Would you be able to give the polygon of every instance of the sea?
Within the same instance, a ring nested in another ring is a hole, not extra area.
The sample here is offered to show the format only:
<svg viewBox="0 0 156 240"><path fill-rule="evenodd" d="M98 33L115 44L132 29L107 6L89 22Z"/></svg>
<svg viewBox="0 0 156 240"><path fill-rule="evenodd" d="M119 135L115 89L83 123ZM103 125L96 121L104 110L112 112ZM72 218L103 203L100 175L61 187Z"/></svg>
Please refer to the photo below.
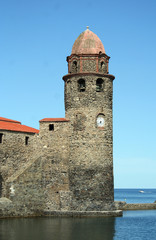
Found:
<svg viewBox="0 0 156 240"><path fill-rule="evenodd" d="M126 203L154 203L155 200L156 202L156 189L115 189L114 192L114 197L115 201L126 201Z"/></svg>
<svg viewBox="0 0 156 240"><path fill-rule="evenodd" d="M156 210L139 210L137 211L124 211L122 217L106 217L74 218L57 218L49 217L27 218L0 219L0 240L128 240L149 240L156 240ZM115 189L115 201L125 201L128 203L153 203L156 199L156 189Z"/></svg>

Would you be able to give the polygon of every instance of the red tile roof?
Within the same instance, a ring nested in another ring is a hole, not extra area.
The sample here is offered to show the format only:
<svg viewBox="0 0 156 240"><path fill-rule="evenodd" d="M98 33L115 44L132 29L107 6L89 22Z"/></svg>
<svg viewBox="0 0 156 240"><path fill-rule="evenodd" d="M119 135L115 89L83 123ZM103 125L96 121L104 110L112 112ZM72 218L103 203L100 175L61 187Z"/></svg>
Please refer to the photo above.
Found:
<svg viewBox="0 0 156 240"><path fill-rule="evenodd" d="M0 117L0 121L10 122L14 123L12 122L17 123L21 124L21 122L14 120L13 120L6 118Z"/></svg>
<svg viewBox="0 0 156 240"><path fill-rule="evenodd" d="M69 120L65 118L45 118L43 119L42 119L38 122L68 122Z"/></svg>
<svg viewBox="0 0 156 240"><path fill-rule="evenodd" d="M8 119L0 117L0 130L14 131L19 132L35 133L39 133L39 130L34 128L29 127L21 124L21 122L12 120L10 119Z"/></svg>

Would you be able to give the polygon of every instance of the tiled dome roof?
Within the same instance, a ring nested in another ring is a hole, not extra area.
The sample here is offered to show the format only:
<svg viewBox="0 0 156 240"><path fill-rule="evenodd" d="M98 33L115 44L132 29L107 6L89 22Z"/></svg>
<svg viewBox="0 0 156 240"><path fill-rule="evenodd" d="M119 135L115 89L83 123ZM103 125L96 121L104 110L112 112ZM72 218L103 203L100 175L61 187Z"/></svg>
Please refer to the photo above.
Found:
<svg viewBox="0 0 156 240"><path fill-rule="evenodd" d="M83 31L75 41L72 50L72 54L99 54L99 52L105 53L105 50L103 45L101 41L98 36L91 31L87 28L84 32Z"/></svg>

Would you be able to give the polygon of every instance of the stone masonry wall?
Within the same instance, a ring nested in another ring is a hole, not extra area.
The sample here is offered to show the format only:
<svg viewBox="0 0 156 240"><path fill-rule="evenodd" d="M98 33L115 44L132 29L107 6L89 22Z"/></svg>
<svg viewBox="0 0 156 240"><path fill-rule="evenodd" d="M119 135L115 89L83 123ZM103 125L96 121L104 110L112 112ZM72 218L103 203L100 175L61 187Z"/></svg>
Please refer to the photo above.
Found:
<svg viewBox="0 0 156 240"><path fill-rule="evenodd" d="M69 151L68 136L69 126L68 128L69 122L40 122L40 133L37 139L36 144L37 148L32 157L27 163L27 164L9 178L5 183L5 197L9 198L13 202L1 210L5 216L10 216L8 215L17 216L25 216L40 215L42 211L70 210L70 195L69 186L68 169ZM54 131L49 131L49 124L54 124Z"/></svg>
<svg viewBox="0 0 156 240"><path fill-rule="evenodd" d="M96 91L96 81L99 77L99 75L91 74L84 74L83 77L86 83L84 92L78 92L78 80L82 77L78 74L68 78L68 83L65 83L65 98L66 118L70 118L70 135L69 139L70 145L69 170L69 178L70 190L72 193L72 204L71 209L81 211L89 210L87 211L96 210L100 211L113 208L114 195L113 174L113 154L112 131L112 82L111 78L100 75L100 77L103 81L103 89L100 93ZM105 124L103 128L98 128L96 122L98 114L103 114L105 119Z"/></svg>
<svg viewBox="0 0 156 240"><path fill-rule="evenodd" d="M70 204L69 199L70 199L69 186L68 171L69 149L68 137L69 131L69 122L40 122L40 139L43 163L42 165L42 169L43 187L46 200L46 209L53 210L68 209ZM55 130L49 131L49 124L53 124Z"/></svg>
<svg viewBox="0 0 156 240"><path fill-rule="evenodd" d="M6 197L12 201L11 203L0 210L3 212L3 216L36 216L40 215L44 208L46 203L46 198L45 200L44 193L42 175L42 158L40 157L33 161L25 170L23 167L21 174L18 175L14 177L11 177L5 184L7 190L6 194L5 198Z"/></svg>
<svg viewBox="0 0 156 240"><path fill-rule="evenodd" d="M90 111L95 108L100 108L100 111L104 111L101 109L109 109L111 113L112 109L112 99L113 89L112 80L107 77L96 75L85 75L84 73L83 77L82 77L77 74L77 75L70 77L65 83L65 103L66 117L68 118L72 116L74 112L71 112L76 109L81 111L81 108L86 107ZM85 79L86 83L85 91L83 92L79 92L78 89L78 80L82 78ZM103 81L103 91L101 92L96 92L96 80L98 79L102 79Z"/></svg>
<svg viewBox="0 0 156 240"><path fill-rule="evenodd" d="M6 131L0 131L3 135L3 139L1 144L0 145L0 173L2 177L3 183L11 176L17 172L20 169L31 159L34 152L35 145L34 144L36 137L37 134L27 133L16 132ZM29 137L28 141L28 145L25 145L25 137ZM2 197L3 195L3 190L2 192Z"/></svg>

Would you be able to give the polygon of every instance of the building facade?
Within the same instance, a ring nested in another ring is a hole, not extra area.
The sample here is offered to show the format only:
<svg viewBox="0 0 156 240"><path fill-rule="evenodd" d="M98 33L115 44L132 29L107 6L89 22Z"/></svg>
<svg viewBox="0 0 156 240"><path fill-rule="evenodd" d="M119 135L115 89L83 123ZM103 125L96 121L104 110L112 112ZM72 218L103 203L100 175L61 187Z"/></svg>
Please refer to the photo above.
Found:
<svg viewBox="0 0 156 240"><path fill-rule="evenodd" d="M108 67L110 57L106 55L104 47L100 39L91 31L87 29L77 38L73 46L71 55L67 57L68 67L68 74L63 77L65 88L65 118L45 118L40 121L40 130L34 129L24 126L19 122L2 118L0 120L0 194L1 198L6 198L11 201L6 208L1 211L3 215L11 214L14 215L35 215L43 211L105 211L114 209L113 157L113 131L112 122L113 84L114 76L109 74Z"/></svg>

